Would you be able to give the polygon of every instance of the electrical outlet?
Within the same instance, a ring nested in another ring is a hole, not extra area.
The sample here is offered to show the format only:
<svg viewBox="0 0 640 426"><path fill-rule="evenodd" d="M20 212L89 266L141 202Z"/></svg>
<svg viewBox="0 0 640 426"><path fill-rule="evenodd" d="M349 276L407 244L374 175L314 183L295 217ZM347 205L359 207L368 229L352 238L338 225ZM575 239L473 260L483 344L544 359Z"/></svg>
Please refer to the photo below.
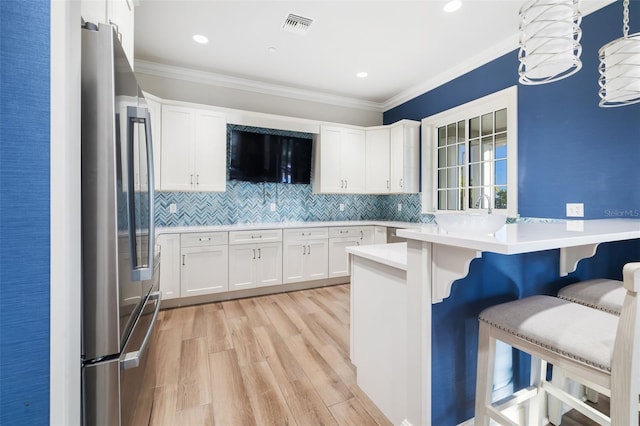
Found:
<svg viewBox="0 0 640 426"><path fill-rule="evenodd" d="M276 210L276 203L271 203L270 206L270 211L275 212Z"/></svg>
<svg viewBox="0 0 640 426"><path fill-rule="evenodd" d="M398 212L401 212L402 210L402 204L400 203L398 203L397 208Z"/></svg>
<svg viewBox="0 0 640 426"><path fill-rule="evenodd" d="M346 210L345 209L345 206L342 202L339 206L339 210L342 211Z"/></svg>
<svg viewBox="0 0 640 426"><path fill-rule="evenodd" d="M177 213L177 205L175 203L171 203L169 206L169 212L173 214Z"/></svg>
<svg viewBox="0 0 640 426"><path fill-rule="evenodd" d="M584 204L582 203L567 203L566 206L566 216L569 217L584 217Z"/></svg>

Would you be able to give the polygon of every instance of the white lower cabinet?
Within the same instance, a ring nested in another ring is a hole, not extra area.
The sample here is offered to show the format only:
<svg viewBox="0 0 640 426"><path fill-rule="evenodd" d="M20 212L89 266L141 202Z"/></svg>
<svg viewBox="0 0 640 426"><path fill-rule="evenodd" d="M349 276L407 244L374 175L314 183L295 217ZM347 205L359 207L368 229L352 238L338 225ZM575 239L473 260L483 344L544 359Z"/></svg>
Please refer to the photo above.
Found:
<svg viewBox="0 0 640 426"><path fill-rule="evenodd" d="M289 283L325 279L328 277L328 228L301 228L299 229L289 229L284 231L283 240L283 283Z"/></svg>
<svg viewBox="0 0 640 426"><path fill-rule="evenodd" d="M333 227L329 228L329 277L340 277L350 275L349 254L345 251L346 247L361 245L366 245L373 244L374 240L374 226L348 226L346 227Z"/></svg>
<svg viewBox="0 0 640 426"><path fill-rule="evenodd" d="M282 284L282 230L250 231L233 231L229 233L229 291Z"/></svg>
<svg viewBox="0 0 640 426"><path fill-rule="evenodd" d="M162 292L162 299L166 300L180 297L181 293L180 289L181 281L180 273L181 247L180 234L160 234L157 239L157 243L160 247L161 252L160 275L160 289Z"/></svg>
<svg viewBox="0 0 640 426"><path fill-rule="evenodd" d="M214 232L216 233L192 234L181 234L181 297L194 296L228 291L228 263L229 255L227 232Z"/></svg>

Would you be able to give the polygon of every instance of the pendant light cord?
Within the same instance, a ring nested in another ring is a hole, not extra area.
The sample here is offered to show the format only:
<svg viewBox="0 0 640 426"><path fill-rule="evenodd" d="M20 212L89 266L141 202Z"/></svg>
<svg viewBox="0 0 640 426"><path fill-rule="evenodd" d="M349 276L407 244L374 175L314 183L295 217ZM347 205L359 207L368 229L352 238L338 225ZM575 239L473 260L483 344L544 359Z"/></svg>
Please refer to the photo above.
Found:
<svg viewBox="0 0 640 426"><path fill-rule="evenodd" d="M628 38L629 28L629 0L623 0L623 32L624 38Z"/></svg>

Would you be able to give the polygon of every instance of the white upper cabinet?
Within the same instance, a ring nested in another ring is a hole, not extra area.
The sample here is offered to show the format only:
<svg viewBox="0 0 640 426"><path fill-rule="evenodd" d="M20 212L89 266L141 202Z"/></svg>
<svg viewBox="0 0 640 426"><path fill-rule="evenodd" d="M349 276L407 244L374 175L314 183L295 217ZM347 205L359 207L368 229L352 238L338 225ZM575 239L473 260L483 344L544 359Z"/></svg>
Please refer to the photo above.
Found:
<svg viewBox="0 0 640 426"><path fill-rule="evenodd" d="M389 193L391 189L390 164L390 130L388 127L366 129L366 193Z"/></svg>
<svg viewBox="0 0 640 426"><path fill-rule="evenodd" d="M391 193L419 193L419 167L420 145L419 137L420 127L420 123L415 121L403 120L390 126L390 167Z"/></svg>
<svg viewBox="0 0 640 426"><path fill-rule="evenodd" d="M81 0L81 15L84 21L96 24L100 23L113 25L116 31L132 69L134 66L134 4L133 0Z"/></svg>
<svg viewBox="0 0 640 426"><path fill-rule="evenodd" d="M224 192L226 188L226 119L223 114L212 111L173 105L162 105L162 114L161 176L160 181L160 189L166 191L181 191Z"/></svg>
<svg viewBox="0 0 640 426"><path fill-rule="evenodd" d="M149 94L145 94L145 98L148 106L151 122L151 129L153 149L154 173L154 188L159 191L160 188L161 164L162 126L161 117L162 107L161 103L151 98Z"/></svg>
<svg viewBox="0 0 640 426"><path fill-rule="evenodd" d="M323 193L365 193L366 189L365 162L365 130L345 127L321 126L319 139L316 141L313 186L314 192Z"/></svg>

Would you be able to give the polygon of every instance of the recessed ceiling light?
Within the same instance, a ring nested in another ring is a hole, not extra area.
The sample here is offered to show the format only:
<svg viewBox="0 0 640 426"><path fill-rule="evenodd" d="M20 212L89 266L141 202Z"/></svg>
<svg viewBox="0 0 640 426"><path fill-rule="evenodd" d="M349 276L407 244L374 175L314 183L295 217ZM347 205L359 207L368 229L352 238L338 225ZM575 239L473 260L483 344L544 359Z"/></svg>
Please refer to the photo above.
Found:
<svg viewBox="0 0 640 426"><path fill-rule="evenodd" d="M356 77L360 78L364 78L368 77L368 73L363 71L356 73Z"/></svg>
<svg viewBox="0 0 640 426"><path fill-rule="evenodd" d="M443 10L448 13L450 13L459 10L462 5L462 1L460 0L453 0L449 1L444 5Z"/></svg>
<svg viewBox="0 0 640 426"><path fill-rule="evenodd" d="M193 36L193 40L198 43L201 44L207 44L209 41L207 37L203 35L197 34Z"/></svg>

